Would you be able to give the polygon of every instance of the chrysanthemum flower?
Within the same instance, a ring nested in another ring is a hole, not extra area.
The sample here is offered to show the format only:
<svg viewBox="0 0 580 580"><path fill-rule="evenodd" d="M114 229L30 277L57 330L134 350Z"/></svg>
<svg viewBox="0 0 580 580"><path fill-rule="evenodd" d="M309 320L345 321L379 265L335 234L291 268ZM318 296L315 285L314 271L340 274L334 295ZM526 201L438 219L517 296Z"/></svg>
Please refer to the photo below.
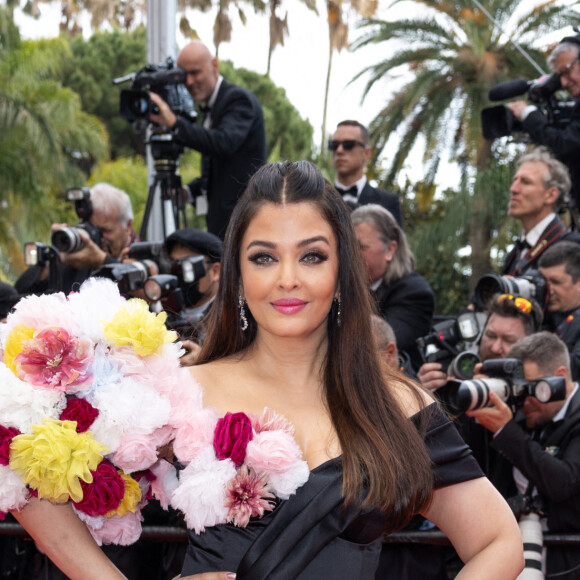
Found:
<svg viewBox="0 0 580 580"><path fill-rule="evenodd" d="M91 471L95 470L102 459L102 454L108 451L106 447L94 439L92 432L76 433L76 422L45 419L43 425L32 425L33 434L23 434L15 436L11 443L10 468L19 473L25 483L37 491L40 498L46 498L57 503L63 503L71 499L76 502L80 502L83 496L80 480L90 483L94 480Z"/></svg>
<svg viewBox="0 0 580 580"><path fill-rule="evenodd" d="M36 332L32 338L23 342L21 352L15 357L16 373L19 378L36 386L41 386L69 392L77 392L79 386L86 382L90 377L88 369L93 360L94 352L93 345L89 339L72 336L66 329L58 327L48 327Z"/></svg>
<svg viewBox="0 0 580 580"><path fill-rule="evenodd" d="M104 331L106 339L116 346L131 345L137 354L141 356L148 356L154 353L164 344L174 342L177 338L177 334L173 331L168 331L165 324L167 314L163 312L157 314L150 312L147 303L140 299L130 299L121 307L110 322L105 324Z"/></svg>
<svg viewBox="0 0 580 580"><path fill-rule="evenodd" d="M227 521L233 523L239 527L246 527L251 517L262 517L265 511L269 511L273 509L274 503L268 500L274 500L274 495L270 493L266 474L257 474L243 463L238 470L237 474L228 484L226 491L226 495L225 506L229 509L227 519Z"/></svg>

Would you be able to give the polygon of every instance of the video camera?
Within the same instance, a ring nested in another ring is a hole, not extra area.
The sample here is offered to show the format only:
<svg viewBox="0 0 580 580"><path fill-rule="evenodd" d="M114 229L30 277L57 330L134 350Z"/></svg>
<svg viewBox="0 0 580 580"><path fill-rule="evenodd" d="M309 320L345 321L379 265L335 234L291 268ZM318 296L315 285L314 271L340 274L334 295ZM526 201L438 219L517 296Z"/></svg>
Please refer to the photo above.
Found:
<svg viewBox="0 0 580 580"><path fill-rule="evenodd" d="M555 127L563 128L570 122L572 110L576 103L574 99L559 99L554 94L562 88L559 75L552 73L531 81L520 79L509 81L496 85L490 89L488 96L491 101L500 101L510 99L527 93L528 99L542 110L548 119L549 123ZM489 140L524 131L521 123L506 105L484 108L481 113L481 121L484 137Z"/></svg>
<svg viewBox="0 0 580 580"><path fill-rule="evenodd" d="M523 365L519 359L512 358L488 360L482 363L481 373L490 377L485 378L460 381L452 380L435 391L440 400L448 406L452 411L461 413L490 406L489 397L490 392L496 393L500 399L510 405L514 411L523 405L525 399L529 396L534 397L541 403L564 400L566 396L566 383L564 377L546 377L529 381L524 378Z"/></svg>
<svg viewBox="0 0 580 580"><path fill-rule="evenodd" d="M475 307L481 311L488 309L494 295L499 294L508 294L534 300L545 310L549 298L547 284L542 275L536 270L527 270L526 274L518 277L502 276L493 274L489 274L482 276L475 286L472 299Z"/></svg>
<svg viewBox="0 0 580 580"><path fill-rule="evenodd" d="M453 376L463 380L473 377L473 368L480 360L477 354L467 349L462 351L456 347L460 343L474 343L480 333L480 327L476 312L469 310L464 310L455 318L441 322L433 326L433 332L427 336L417 339L417 344L424 363L437 362L441 364L443 372L447 372L449 376Z"/></svg>
<svg viewBox="0 0 580 580"><path fill-rule="evenodd" d="M89 188L84 187L82 188L72 188L67 191L67 200L74 202L75 211L81 222L73 227L65 227L53 232L51 238L51 245L60 252L74 253L80 251L84 246L84 242L80 234L80 230L86 231L91 239L97 246L101 247L102 239L101 233L98 227L89 222L92 212L92 206Z"/></svg>
<svg viewBox="0 0 580 580"><path fill-rule="evenodd" d="M185 86L186 78L186 71L180 67L176 66L172 57L168 57L162 64L148 64L137 72L113 80L114 85L131 80L132 84L130 89L122 90L120 96L120 115L131 123L142 120L146 121L151 113L159 113L158 109L151 100L148 91L158 94L169 106L174 113L194 121L197 115L194 109L194 101Z"/></svg>

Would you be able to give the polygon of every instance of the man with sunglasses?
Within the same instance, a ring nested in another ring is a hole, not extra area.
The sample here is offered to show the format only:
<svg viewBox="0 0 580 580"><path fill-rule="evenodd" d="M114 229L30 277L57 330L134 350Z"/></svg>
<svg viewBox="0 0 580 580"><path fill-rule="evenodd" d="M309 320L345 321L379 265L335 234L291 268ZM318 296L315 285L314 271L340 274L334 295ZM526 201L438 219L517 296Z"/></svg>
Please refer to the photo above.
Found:
<svg viewBox="0 0 580 580"><path fill-rule="evenodd" d="M365 169L371 155L370 140L367 128L356 120L346 120L339 123L333 136L328 145L332 155L333 166L337 175L335 186L342 195L344 200L352 207L370 204L377 204L382 206L394 216L398 224L402 227L402 215L399 197L395 193L372 187L366 178Z"/></svg>
<svg viewBox="0 0 580 580"><path fill-rule="evenodd" d="M580 104L578 100L580 96L580 34L563 38L549 56L548 62L553 71L559 75L562 87L576 100L576 104L572 110L569 122L562 126L556 126L534 105L529 105L520 99L507 105L517 119L521 121L524 129L530 136L535 144L547 146L557 158L568 166L572 182L571 197L576 206L580 208L580 166L578 159L580 152Z"/></svg>
<svg viewBox="0 0 580 580"><path fill-rule="evenodd" d="M546 328L561 337L569 350L572 376L574 380L580 380L580 246L575 243L565 241L547 250L539 260L539 271L548 284L549 297L547 321Z"/></svg>

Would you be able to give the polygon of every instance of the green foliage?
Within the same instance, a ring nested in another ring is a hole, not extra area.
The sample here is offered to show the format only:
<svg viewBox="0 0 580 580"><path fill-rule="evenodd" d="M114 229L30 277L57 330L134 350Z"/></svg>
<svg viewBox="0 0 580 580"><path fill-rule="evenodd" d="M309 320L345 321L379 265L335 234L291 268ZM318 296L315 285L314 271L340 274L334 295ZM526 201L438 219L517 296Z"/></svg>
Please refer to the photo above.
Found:
<svg viewBox="0 0 580 580"><path fill-rule="evenodd" d="M228 61L220 61L220 72L230 81L248 89L256 95L263 108L265 121L267 150L270 156L273 151L277 152L278 159L289 160L312 159L313 151L313 129L308 120L303 120L294 106L288 101L285 90L275 85L268 77L243 68L234 69L232 63Z"/></svg>

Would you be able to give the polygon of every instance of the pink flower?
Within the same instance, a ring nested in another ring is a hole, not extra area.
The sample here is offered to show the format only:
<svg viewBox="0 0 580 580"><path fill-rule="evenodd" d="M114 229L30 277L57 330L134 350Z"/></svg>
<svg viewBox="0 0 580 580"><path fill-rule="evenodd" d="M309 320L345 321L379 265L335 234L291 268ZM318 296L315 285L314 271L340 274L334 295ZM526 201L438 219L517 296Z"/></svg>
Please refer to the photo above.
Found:
<svg viewBox="0 0 580 580"><path fill-rule="evenodd" d="M103 459L95 471L92 472L93 478L92 483L80 482L83 492L83 496L81 502L73 502L76 508L81 511L92 517L104 515L110 511L116 509L119 505L124 496L125 490L125 482L116 469L108 460Z"/></svg>
<svg viewBox="0 0 580 580"><path fill-rule="evenodd" d="M75 397L72 397L67 400L66 408L61 413L59 419L62 420L76 421L77 423L76 431L79 433L87 431L99 414L99 411L92 406L86 399L79 399Z"/></svg>
<svg viewBox="0 0 580 580"><path fill-rule="evenodd" d="M15 358L17 365L19 378L34 385L47 387L62 391L73 392L80 389L70 389L70 387L84 383L90 378L88 368L93 360L93 345L89 339L72 336L64 328L56 327L49 327L36 332L33 338L24 342L22 351Z"/></svg>
<svg viewBox="0 0 580 580"><path fill-rule="evenodd" d="M190 415L189 421L178 426L175 432L173 444L173 451L175 455L182 463L186 464L192 461L205 446L213 444L216 423L218 419L217 413L211 409L204 409L201 411Z"/></svg>
<svg viewBox="0 0 580 580"><path fill-rule="evenodd" d="M227 521L233 523L239 527L246 527L251 517L262 517L265 511L269 511L273 509L275 504L269 500L274 499L274 495L270 493L266 474L257 475L255 471L243 464L239 469L236 475L228 484L226 491L226 496L225 505L228 509Z"/></svg>
<svg viewBox="0 0 580 580"><path fill-rule="evenodd" d="M252 424L256 433L259 433L263 431L271 431L278 430L286 432L290 435L294 435L294 427L285 417L277 413L273 410L269 408L265 408L259 417L252 417Z"/></svg>
<svg viewBox="0 0 580 580"><path fill-rule="evenodd" d="M214 434L214 447L216 454L219 459L231 459L237 467L241 465L245 458L247 444L253 437L251 422L250 418L244 413L241 412L237 413L227 413L224 417L219 419L216 426Z"/></svg>
<svg viewBox="0 0 580 580"><path fill-rule="evenodd" d="M168 443L172 436L173 431L171 427L167 426L158 429L148 434L130 433L123 436L116 451L111 456L112 461L126 472L140 471L148 468L157 461L157 449Z"/></svg>
<svg viewBox="0 0 580 580"><path fill-rule="evenodd" d="M15 436L20 434L19 430L13 427L5 427L0 425L0 465L7 466L9 465L10 451L10 443Z"/></svg>
<svg viewBox="0 0 580 580"><path fill-rule="evenodd" d="M103 525L97 529L88 527L95 540L99 545L106 544L131 545L139 539L142 529L141 522L144 520L140 510L134 512L130 512L121 517L117 515L114 515L103 519Z"/></svg>
<svg viewBox="0 0 580 580"><path fill-rule="evenodd" d="M289 469L301 458L302 453L295 441L290 435L282 431L264 431L260 433L248 444L246 452L246 463L259 472L276 473L280 473Z"/></svg>

